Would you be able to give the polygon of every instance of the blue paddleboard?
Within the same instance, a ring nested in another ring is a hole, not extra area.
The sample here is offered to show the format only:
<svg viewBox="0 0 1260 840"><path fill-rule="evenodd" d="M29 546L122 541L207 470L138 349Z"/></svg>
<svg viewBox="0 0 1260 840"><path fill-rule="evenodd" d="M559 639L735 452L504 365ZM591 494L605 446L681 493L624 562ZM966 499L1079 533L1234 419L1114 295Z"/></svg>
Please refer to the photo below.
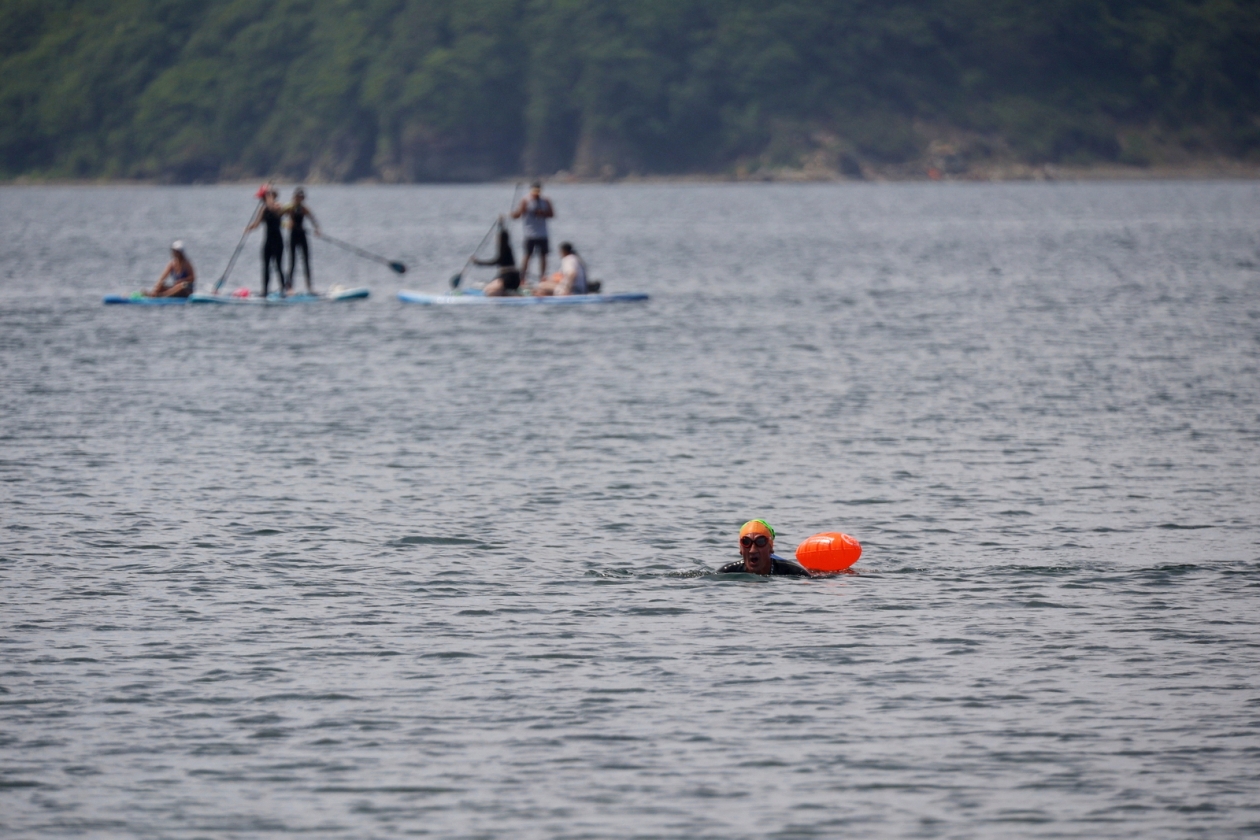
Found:
<svg viewBox="0 0 1260 840"><path fill-rule="evenodd" d="M288 305L337 302L369 298L370 290L366 288L339 289L335 287L326 294L313 295L301 293L285 296L271 294L264 298L259 296L238 297L234 295L194 294L187 300L194 304L231 305Z"/></svg>
<svg viewBox="0 0 1260 840"><path fill-rule="evenodd" d="M105 295L102 302L107 305L130 305L159 306L182 305L188 302L189 298L150 298L138 294L132 295Z"/></svg>
<svg viewBox="0 0 1260 840"><path fill-rule="evenodd" d="M621 303L645 301L649 299L649 295L644 293L594 294L559 296L516 296L488 297L478 293L427 294L403 290L398 292L397 298L404 303L432 305L526 306L531 305L570 306L575 305Z"/></svg>

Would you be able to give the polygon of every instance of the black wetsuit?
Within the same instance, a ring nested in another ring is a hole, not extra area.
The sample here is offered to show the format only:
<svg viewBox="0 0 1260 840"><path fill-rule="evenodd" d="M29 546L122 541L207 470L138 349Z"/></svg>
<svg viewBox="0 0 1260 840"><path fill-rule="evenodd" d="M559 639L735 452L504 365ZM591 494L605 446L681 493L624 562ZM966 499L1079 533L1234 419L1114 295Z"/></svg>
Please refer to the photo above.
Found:
<svg viewBox="0 0 1260 840"><path fill-rule="evenodd" d="M307 287L312 288L309 252L309 247L303 221L308 214L305 206L295 205L289 211L292 226L290 231L288 248L289 260L289 273L287 281L287 289L293 289L296 270L296 251L300 248L302 252L303 262Z"/></svg>
<svg viewBox="0 0 1260 840"><path fill-rule="evenodd" d="M495 265L499 267L495 278L501 280L504 290L513 291L519 289L521 282L521 277L519 269L516 265L510 242L506 236L501 236L498 241L496 257L491 260L473 260L474 264L485 266Z"/></svg>
<svg viewBox="0 0 1260 840"><path fill-rule="evenodd" d="M261 219L265 227L266 235L263 246L262 294L266 298L269 288L271 266L274 262L281 293L285 290L285 276L282 265L283 261L284 243L281 225L283 214L272 210L268 207L264 206Z"/></svg>
<svg viewBox="0 0 1260 840"><path fill-rule="evenodd" d="M794 561L772 554L771 558L772 562L770 575L781 576L797 576L812 577L812 573ZM717 573L748 573L742 559L726 565L717 570Z"/></svg>

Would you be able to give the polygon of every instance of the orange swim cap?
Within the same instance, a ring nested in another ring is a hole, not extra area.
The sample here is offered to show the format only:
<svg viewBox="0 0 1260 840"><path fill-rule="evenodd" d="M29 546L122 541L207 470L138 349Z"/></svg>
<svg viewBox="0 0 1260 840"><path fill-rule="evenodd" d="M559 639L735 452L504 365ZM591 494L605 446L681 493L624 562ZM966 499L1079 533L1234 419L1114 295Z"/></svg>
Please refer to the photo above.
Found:
<svg viewBox="0 0 1260 840"><path fill-rule="evenodd" d="M747 522L742 526L739 534L740 538L750 534L761 534L766 536L773 541L775 537L775 531L764 519L755 519Z"/></svg>

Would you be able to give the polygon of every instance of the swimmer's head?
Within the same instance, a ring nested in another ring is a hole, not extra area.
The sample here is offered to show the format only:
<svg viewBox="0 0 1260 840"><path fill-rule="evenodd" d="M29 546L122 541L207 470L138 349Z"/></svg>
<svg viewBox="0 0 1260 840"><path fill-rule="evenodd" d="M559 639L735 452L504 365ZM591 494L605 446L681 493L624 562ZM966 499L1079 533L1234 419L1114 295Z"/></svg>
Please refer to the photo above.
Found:
<svg viewBox="0 0 1260 840"><path fill-rule="evenodd" d="M773 569L773 555L775 531L765 520L755 519L749 521L741 527L739 541L739 551L744 562L745 572L761 575L771 574Z"/></svg>
<svg viewBox="0 0 1260 840"><path fill-rule="evenodd" d="M759 535L764 535L773 541L775 537L775 530L763 519L756 519L746 522L742 527L738 536L742 537L750 535L754 536Z"/></svg>

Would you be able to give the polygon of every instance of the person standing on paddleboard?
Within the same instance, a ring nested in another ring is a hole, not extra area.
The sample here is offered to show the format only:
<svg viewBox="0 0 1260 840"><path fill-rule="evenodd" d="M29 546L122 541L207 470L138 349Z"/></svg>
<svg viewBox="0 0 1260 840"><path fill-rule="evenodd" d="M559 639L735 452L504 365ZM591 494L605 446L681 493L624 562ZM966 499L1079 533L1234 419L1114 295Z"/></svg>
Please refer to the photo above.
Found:
<svg viewBox="0 0 1260 840"><path fill-rule="evenodd" d="M193 293L195 282L195 270L185 254L183 241L178 240L171 244L171 258L152 290L144 294L147 298L187 298Z"/></svg>
<svg viewBox="0 0 1260 840"><path fill-rule="evenodd" d="M277 281L281 295L285 293L285 274L283 268L284 243L282 229L282 223L286 210L279 203L279 193L274 187L268 186L263 193L263 201L250 224L246 227L245 232L249 233L261 224L265 226L265 238L262 251L262 294L264 298L268 295L270 279L270 268L274 264L277 275Z"/></svg>
<svg viewBox="0 0 1260 840"><path fill-rule="evenodd" d="M554 217L554 208L551 202L541 195L542 182L536 181L531 184L530 194L512 212L512 219L522 218L524 244L523 249L524 253L520 272L522 279L527 279L530 257L536 249L539 253L539 277L543 279L546 275L547 258L549 251L548 229L547 220Z"/></svg>
<svg viewBox="0 0 1260 840"><path fill-rule="evenodd" d="M515 294L521 285L522 273L516 266L510 240L510 235L500 216L495 258L488 260L472 259L473 264L484 266L498 266L495 279L484 288L483 295L494 297Z"/></svg>
<svg viewBox="0 0 1260 840"><path fill-rule="evenodd" d="M813 577L809 571L795 562L774 554L775 530L763 519L753 519L744 524L740 531L739 546L742 559L719 568L718 573L744 573L760 575L793 576Z"/></svg>
<svg viewBox="0 0 1260 840"><path fill-rule="evenodd" d="M300 248L302 253L307 294L315 294L312 282L308 242L304 225L306 217L310 217L316 237L321 235L320 226L314 214L304 203L305 193L301 186L294 190L292 203L284 210L290 219L290 228L288 248L289 270L286 289L293 290L296 271L296 252Z"/></svg>

